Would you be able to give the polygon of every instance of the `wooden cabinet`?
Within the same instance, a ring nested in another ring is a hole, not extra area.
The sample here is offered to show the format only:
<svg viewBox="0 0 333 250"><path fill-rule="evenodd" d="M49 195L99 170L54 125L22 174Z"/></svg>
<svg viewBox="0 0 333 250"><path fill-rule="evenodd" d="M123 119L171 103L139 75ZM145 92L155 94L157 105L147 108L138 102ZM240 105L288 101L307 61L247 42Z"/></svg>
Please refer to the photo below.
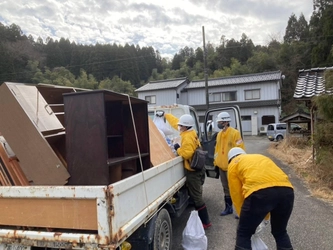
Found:
<svg viewBox="0 0 333 250"><path fill-rule="evenodd" d="M97 90L87 92L63 94L64 102L66 137L66 149L68 170L71 176L69 180L69 185L107 185L125 178L150 167L149 140L147 102L142 100L106 90Z"/></svg>
<svg viewBox="0 0 333 250"><path fill-rule="evenodd" d="M69 176L64 162L54 150L56 148L55 143L55 139L64 139L65 130L63 125L55 114L49 109L47 100L41 94L35 85L28 85L17 83L12 83L4 82L0 88L0 130L6 139L10 144L18 159L21 167L30 184L33 185L65 185Z"/></svg>

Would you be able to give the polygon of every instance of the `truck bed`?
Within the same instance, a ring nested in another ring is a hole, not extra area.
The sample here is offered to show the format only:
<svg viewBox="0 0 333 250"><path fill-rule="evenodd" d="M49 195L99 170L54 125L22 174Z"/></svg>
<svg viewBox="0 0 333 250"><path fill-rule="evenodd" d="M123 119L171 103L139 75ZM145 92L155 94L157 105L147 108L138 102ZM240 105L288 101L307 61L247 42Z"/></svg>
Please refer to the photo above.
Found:
<svg viewBox="0 0 333 250"><path fill-rule="evenodd" d="M120 181L108 186L31 186L19 187L15 186L5 187L0 187L0 243L33 246L61 248L89 248L94 247L115 249L138 228L150 219L164 203L168 201L185 183L183 160L180 156L171 160Z"/></svg>

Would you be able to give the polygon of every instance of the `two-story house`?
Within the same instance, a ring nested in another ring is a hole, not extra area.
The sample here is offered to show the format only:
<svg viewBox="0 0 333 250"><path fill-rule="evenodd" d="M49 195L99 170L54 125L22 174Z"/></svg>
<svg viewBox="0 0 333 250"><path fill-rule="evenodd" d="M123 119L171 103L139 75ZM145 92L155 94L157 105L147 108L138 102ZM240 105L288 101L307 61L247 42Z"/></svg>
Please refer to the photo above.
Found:
<svg viewBox="0 0 333 250"><path fill-rule="evenodd" d="M282 76L281 71L270 72L224 77L212 79L208 79L208 90L209 102L208 107L213 108L224 107L232 105L239 105L241 112L243 133L247 135L257 135L260 133L266 133L267 125L279 121L281 110L280 106L281 102L281 94ZM199 116L200 122L204 123L204 116L207 109L206 98L206 89L204 80L188 82L184 80L183 84L175 83L181 79L168 80L149 83L136 90L138 94L138 98L148 100L154 95L155 101L150 104L159 105L184 104L192 106L196 109ZM157 84L162 88L160 89L154 84ZM177 98L175 101L175 95Z"/></svg>
<svg viewBox="0 0 333 250"><path fill-rule="evenodd" d="M148 101L150 105L154 105L158 106L163 105L178 104L182 104L181 96L181 92L189 83L188 78L184 77L183 78L169 79L168 80L152 81L137 89L136 91L138 94L138 98Z"/></svg>

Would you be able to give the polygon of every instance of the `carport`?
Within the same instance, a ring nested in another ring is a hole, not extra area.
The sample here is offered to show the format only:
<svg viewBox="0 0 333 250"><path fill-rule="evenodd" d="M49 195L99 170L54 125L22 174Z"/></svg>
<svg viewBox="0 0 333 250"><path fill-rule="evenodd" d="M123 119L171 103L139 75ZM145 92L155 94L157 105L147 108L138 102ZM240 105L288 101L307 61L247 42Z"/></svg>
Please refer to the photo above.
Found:
<svg viewBox="0 0 333 250"><path fill-rule="evenodd" d="M293 123L300 124L306 124L306 128L303 129L298 132L300 133L307 136L311 134L311 116L309 113L305 113L305 112L300 111L287 116L286 116L281 119L280 118L280 122L283 122L287 124L287 128L288 133L294 133L291 128L291 124Z"/></svg>

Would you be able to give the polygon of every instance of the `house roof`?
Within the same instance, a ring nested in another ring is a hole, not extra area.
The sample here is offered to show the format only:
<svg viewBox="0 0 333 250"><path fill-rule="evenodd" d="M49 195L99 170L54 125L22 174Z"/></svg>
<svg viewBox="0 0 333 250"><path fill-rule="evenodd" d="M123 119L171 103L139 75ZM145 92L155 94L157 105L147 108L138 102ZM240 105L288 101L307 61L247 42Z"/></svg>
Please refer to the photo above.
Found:
<svg viewBox="0 0 333 250"><path fill-rule="evenodd" d="M228 107L232 105L238 105L240 109L241 108L247 108L256 107L254 108L265 106L265 107L270 106L280 106L280 101L278 100L265 100L261 101L251 101L241 102L237 102L231 103L233 102L218 103L214 104L210 103L209 105L209 109L215 108ZM195 109L199 111L208 109L206 108L208 107L204 104L202 105L192 105Z"/></svg>
<svg viewBox="0 0 333 250"><path fill-rule="evenodd" d="M189 80L185 77L182 78L170 79L166 80L154 81L152 81L137 89L134 91L138 92L154 90L170 89L179 87L180 85Z"/></svg>
<svg viewBox="0 0 333 250"><path fill-rule="evenodd" d="M326 67L322 68L316 68L306 69L299 70L299 74L294 94L294 98L297 99L302 99L306 100L310 99L315 96L317 96L321 94L326 94L333 93L333 91L327 90L325 90L325 83L324 74L325 70L333 70L333 67Z"/></svg>
<svg viewBox="0 0 333 250"><path fill-rule="evenodd" d="M303 112L297 112L295 113L294 113L290 115L284 117L279 120L282 122L307 122L311 120L311 118L310 114Z"/></svg>
<svg viewBox="0 0 333 250"><path fill-rule="evenodd" d="M271 81L280 80L281 78L281 71L273 71L271 72L267 72L251 74L232 76L224 77L220 78L208 79L208 86L211 87L215 86L228 85L243 84L257 82ZM205 86L205 80L200 80L196 81L192 81L189 85L185 87L185 89L204 88Z"/></svg>

